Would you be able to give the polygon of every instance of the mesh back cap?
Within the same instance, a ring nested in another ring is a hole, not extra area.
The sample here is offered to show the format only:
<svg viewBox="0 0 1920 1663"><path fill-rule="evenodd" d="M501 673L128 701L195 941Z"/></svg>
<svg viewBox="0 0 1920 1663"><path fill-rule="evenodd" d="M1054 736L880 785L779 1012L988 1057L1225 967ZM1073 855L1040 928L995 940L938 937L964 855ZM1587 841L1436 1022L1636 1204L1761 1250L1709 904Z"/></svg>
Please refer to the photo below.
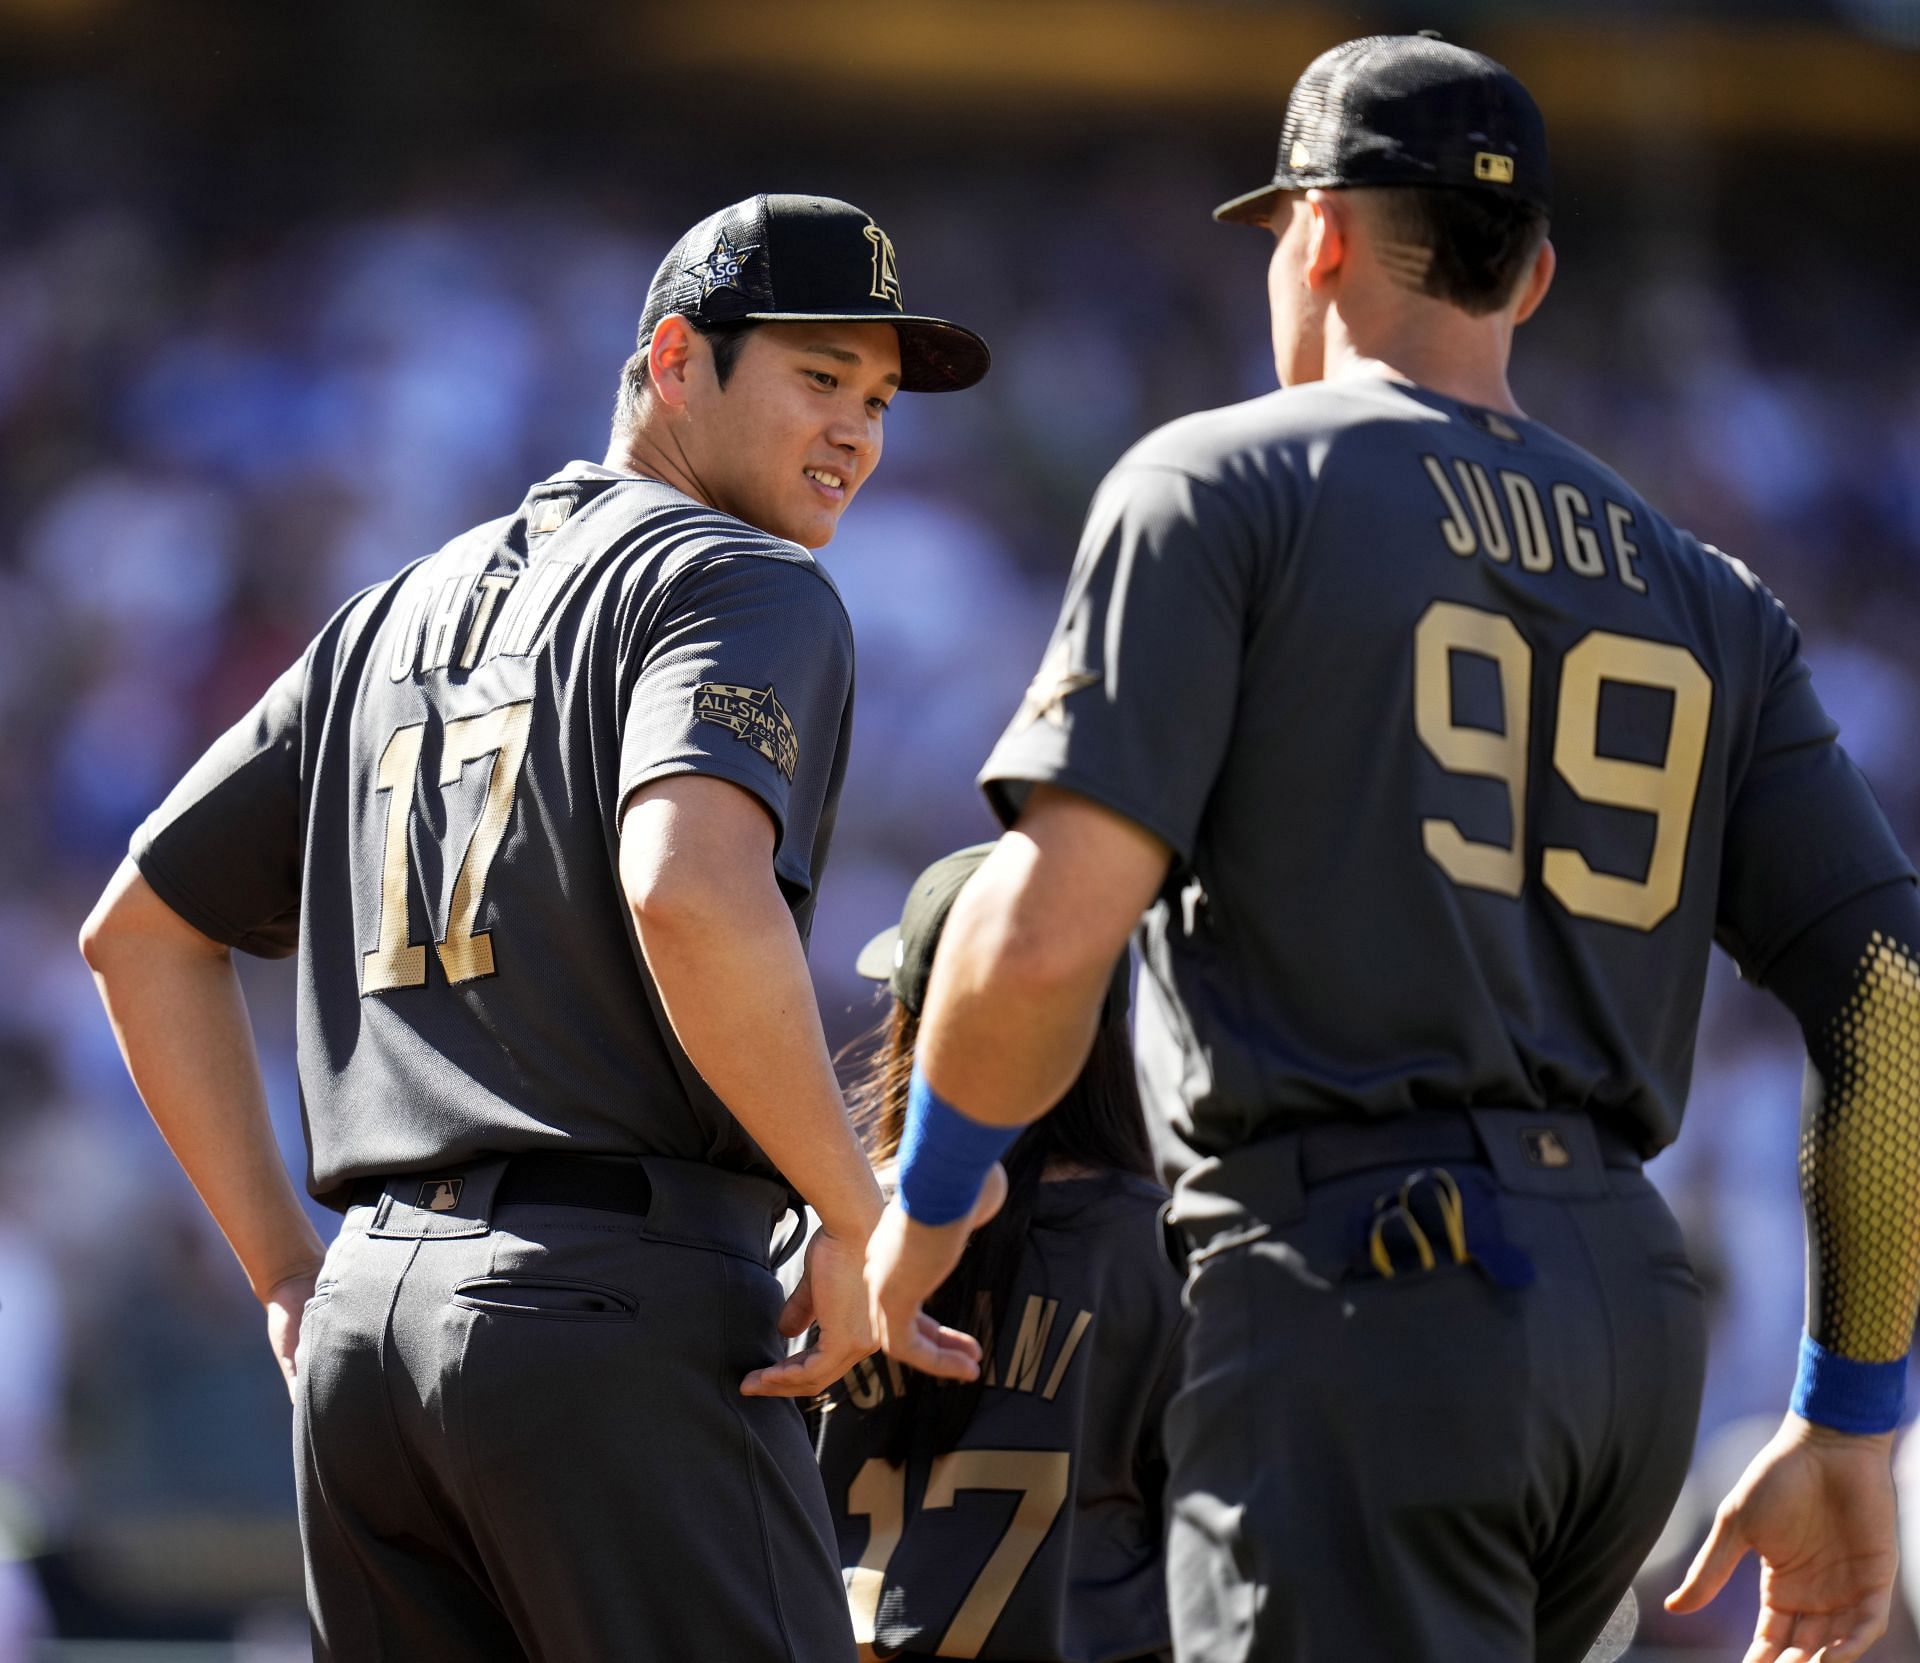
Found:
<svg viewBox="0 0 1920 1663"><path fill-rule="evenodd" d="M677 313L700 325L751 322L886 322L896 327L901 353L901 390L913 392L959 391L981 380L990 365L989 347L977 333L944 319L905 312L897 259L891 240L865 211L843 200L820 196L761 194L728 206L694 225L667 254L651 283L637 331L637 345L644 350L663 317Z"/></svg>
<svg viewBox="0 0 1920 1663"><path fill-rule="evenodd" d="M1527 89L1503 66L1481 54L1426 34L1369 36L1344 43L1316 58L1292 89L1282 129L1273 181L1220 205L1213 217L1232 223L1265 223L1280 193L1317 188L1407 185L1481 190L1510 197L1550 213L1551 189L1544 119Z"/></svg>

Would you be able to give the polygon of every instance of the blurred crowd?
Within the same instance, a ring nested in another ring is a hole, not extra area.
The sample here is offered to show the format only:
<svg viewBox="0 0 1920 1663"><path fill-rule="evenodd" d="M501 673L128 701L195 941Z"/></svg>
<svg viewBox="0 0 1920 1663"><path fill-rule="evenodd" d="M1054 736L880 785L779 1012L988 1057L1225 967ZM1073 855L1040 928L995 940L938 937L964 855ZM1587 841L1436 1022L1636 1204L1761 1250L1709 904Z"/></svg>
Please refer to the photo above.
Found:
<svg viewBox="0 0 1920 1663"><path fill-rule="evenodd" d="M69 152L13 131L0 184L0 988L0 1663L26 1656L27 1633L237 1634L264 1657L300 1629L285 1402L246 1286L131 1092L73 939L133 828L210 738L244 711L341 597L519 501L528 483L604 447L616 378L653 265L686 223L748 189L677 178L614 193L491 169L282 207L240 231L178 211L186 181L87 189ZM848 601L861 651L854 756L814 937L813 963L832 1038L848 1041L872 1016L851 960L932 855L993 831L970 780L1038 660L1091 487L1125 445L1159 420L1269 390L1261 237L1209 226L1205 208L1257 179L1267 156L1138 139L1099 152L1034 156L1019 177L929 151L765 181L855 196L894 237L908 308L945 311L989 336L997 366L978 393L898 402L883 463L824 557ZM1857 263L1842 285L1797 242L1756 263L1659 224L1615 223L1597 204L1569 225L1560 290L1521 340L1515 389L1526 408L1610 460L1672 515L1751 564L1803 624L1820 688L1911 850L1920 850L1920 679L1920 301L1901 269ZM1802 1251L1793 1176L1800 1056L1792 1026L1722 969L1714 979L1685 1139L1653 1169L1683 1215L1717 1311L1700 1474L1704 1497L1786 1402L1800 1317ZM246 979L282 1144L303 1164L287 967L247 964ZM1726 1640L1752 1603L1715 1618L1645 1631L1671 1646Z"/></svg>

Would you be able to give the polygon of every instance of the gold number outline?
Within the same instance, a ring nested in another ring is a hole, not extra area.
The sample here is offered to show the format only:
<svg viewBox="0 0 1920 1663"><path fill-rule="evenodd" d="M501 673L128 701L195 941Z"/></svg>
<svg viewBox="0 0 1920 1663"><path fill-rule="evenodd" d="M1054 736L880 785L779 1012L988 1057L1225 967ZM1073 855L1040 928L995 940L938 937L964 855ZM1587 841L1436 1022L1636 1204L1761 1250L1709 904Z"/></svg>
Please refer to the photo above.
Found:
<svg viewBox="0 0 1920 1663"><path fill-rule="evenodd" d="M1069 1452L1004 1449L954 1450L932 1462L922 1506L926 1509L951 1507L962 1490L1019 1492L1020 1499L1004 1532L968 1589L936 1650L942 1658L977 1658L1025 1572L1052 1529L1069 1494L1071 1459ZM858 1565L847 1573L848 1598L857 1643L871 1645L887 1568L904 1532L906 1469L874 1456L864 1463L848 1489L847 1512L870 1518L869 1538Z"/></svg>
<svg viewBox="0 0 1920 1663"><path fill-rule="evenodd" d="M375 772L375 795L389 794L385 815L376 949L361 956L361 995L426 983L425 947L410 943L409 896L410 852L408 836L413 804L412 795L426 724L420 723L396 727L382 750Z"/></svg>
<svg viewBox="0 0 1920 1663"><path fill-rule="evenodd" d="M449 904L446 936L434 946L450 985L496 974L491 931L475 931L488 876L506 835L525 758L533 706L527 699L446 724L439 785L443 790L459 782L466 764L491 756L485 799L460 859ZM426 723L398 727L384 746L376 772L376 792L390 792L385 819L378 933L379 946L362 956L361 996L426 983L425 946L409 941L410 847L408 833L413 802L410 788L417 773Z"/></svg>
<svg viewBox="0 0 1920 1663"><path fill-rule="evenodd" d="M1569 913L1646 932L1656 928L1678 905L1709 733L1714 691L1711 679L1688 648L1597 629L1581 638L1562 661L1553 753L1554 769L1581 801L1648 814L1656 823L1647 872L1638 879L1596 872L1576 849L1550 845L1542 850L1542 884ZM1436 600L1415 625L1415 731L1429 754L1449 773L1497 779L1507 787L1512 821L1510 845L1468 840L1454 822L1438 816L1421 819L1422 840L1427 853L1455 883L1517 897L1525 884L1524 809L1527 785L1532 653L1511 618L1481 609ZM1674 705L1663 758L1658 765L1600 756L1597 750L1600 692L1607 681L1669 692ZM1504 733L1459 727L1452 718L1450 656L1455 650L1474 653L1494 663L1501 686Z"/></svg>
<svg viewBox="0 0 1920 1663"><path fill-rule="evenodd" d="M1509 846L1468 839L1452 821L1437 816L1421 822L1425 851L1454 882L1517 898L1525 879L1524 833L1532 652L1512 620L1504 615L1437 600L1424 613L1415 630L1415 727L1422 744L1447 772L1500 780L1507 787L1512 833ZM1453 650L1472 652L1493 662L1499 675L1505 731L1499 734L1456 725L1452 715L1450 660Z"/></svg>
<svg viewBox="0 0 1920 1663"><path fill-rule="evenodd" d="M1595 630L1579 641L1563 660L1554 748L1554 768L1583 801L1647 813L1655 819L1654 842L1644 877L1636 879L1596 872L1576 849L1548 845L1542 853L1542 881L1570 913L1650 932L1676 909L1685 878L1685 860L1705 757L1714 691L1712 681L1690 650L1674 645ZM1599 699L1605 682L1643 686L1672 694L1673 706L1663 760L1657 765L1600 756L1597 751Z"/></svg>

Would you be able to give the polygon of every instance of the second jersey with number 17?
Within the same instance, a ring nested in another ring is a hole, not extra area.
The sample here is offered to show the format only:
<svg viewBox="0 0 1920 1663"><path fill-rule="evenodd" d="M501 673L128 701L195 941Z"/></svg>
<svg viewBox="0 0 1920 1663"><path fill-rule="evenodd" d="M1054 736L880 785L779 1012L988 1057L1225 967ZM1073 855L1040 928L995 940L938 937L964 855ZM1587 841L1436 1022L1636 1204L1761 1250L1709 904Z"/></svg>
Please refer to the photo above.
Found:
<svg viewBox="0 0 1920 1663"><path fill-rule="evenodd" d="M1905 861L1812 691L1791 619L1745 567L1669 524L1614 472L1543 427L1383 380L1298 389L1173 424L1129 453L1097 496L1048 666L983 776L1004 811L1017 812L1025 783L1047 779L1101 799L1165 837L1179 858L1149 925L1139 1038L1147 1087L1203 1154L1306 1120L1469 1104L1584 1109L1651 1150L1674 1136L1682 1111L1709 949L1716 936L1751 974L1838 900L1906 871Z"/></svg>

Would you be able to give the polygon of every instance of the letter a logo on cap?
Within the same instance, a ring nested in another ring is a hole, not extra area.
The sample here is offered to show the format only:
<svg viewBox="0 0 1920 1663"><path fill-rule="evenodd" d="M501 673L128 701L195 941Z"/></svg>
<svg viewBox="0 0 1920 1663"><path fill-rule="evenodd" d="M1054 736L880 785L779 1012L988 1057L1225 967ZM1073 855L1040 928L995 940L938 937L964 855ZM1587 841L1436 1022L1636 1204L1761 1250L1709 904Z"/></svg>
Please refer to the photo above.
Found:
<svg viewBox="0 0 1920 1663"><path fill-rule="evenodd" d="M870 293L873 298L889 301L897 308L903 305L894 248L886 234L870 220L863 233L872 246L873 276Z"/></svg>

